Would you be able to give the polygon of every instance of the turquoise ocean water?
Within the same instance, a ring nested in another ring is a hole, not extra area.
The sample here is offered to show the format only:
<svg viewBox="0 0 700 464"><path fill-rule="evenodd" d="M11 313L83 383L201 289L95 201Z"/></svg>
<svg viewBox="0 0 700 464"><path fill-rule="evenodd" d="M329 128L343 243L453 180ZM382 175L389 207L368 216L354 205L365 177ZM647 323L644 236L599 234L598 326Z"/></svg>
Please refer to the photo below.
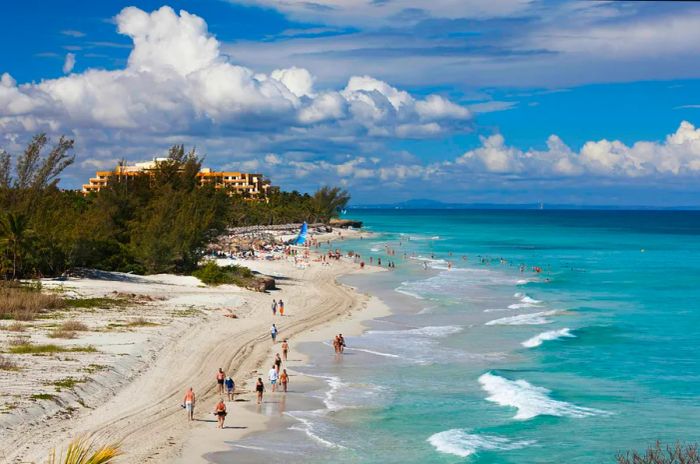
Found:
<svg viewBox="0 0 700 464"><path fill-rule="evenodd" d="M286 413L297 422L286 434L251 436L241 445L271 450L270 462L345 463L373 462L478 463L613 463L617 451L642 448L656 441L697 441L700 394L700 212L393 210L353 210L347 216L364 221L376 237L331 245L358 252L365 258L396 261L395 271L349 278L345 282L381 297L393 309L393 316L373 321L365 335L348 338L348 352L338 360L329 347L314 345L300 348L314 354L306 372L318 376L324 387L313 393L327 406L318 410ZM396 251L387 257L387 247Z"/></svg>

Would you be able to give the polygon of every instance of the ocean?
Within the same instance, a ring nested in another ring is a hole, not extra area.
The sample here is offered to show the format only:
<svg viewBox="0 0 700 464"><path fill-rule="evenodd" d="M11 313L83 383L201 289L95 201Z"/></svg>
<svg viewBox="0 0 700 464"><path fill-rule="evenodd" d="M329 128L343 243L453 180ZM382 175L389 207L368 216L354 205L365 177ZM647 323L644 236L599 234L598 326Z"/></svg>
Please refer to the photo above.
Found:
<svg viewBox="0 0 700 464"><path fill-rule="evenodd" d="M391 272L344 278L344 282L379 297L392 308L393 315L372 321L363 336L347 337L348 351L338 360L328 345L314 344L298 347L312 356L303 371L318 378L318 386L309 392L322 406L301 411L285 411L289 422L285 429L249 436L236 445L245 450L264 449L267 462L344 463L614 463L617 452L644 448L656 442L696 442L700 409L700 329L700 212L606 211L350 210L346 216L363 221L374 237L330 245L359 253L366 262L397 263Z"/></svg>

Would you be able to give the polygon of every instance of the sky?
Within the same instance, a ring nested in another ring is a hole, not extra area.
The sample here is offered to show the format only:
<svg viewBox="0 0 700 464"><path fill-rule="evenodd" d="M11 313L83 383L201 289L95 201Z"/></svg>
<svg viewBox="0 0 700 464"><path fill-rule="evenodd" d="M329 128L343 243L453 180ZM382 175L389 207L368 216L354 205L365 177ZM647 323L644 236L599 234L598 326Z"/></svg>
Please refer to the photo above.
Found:
<svg viewBox="0 0 700 464"><path fill-rule="evenodd" d="M263 173L283 189L310 192L326 184L348 188L355 204L388 203L423 198L455 203L698 206L700 195L700 4L689 2L634 2L515 0L312 0L82 1L26 1L3 3L0 18L0 148L16 156L36 132L47 132L54 141L63 134L75 139L76 162L62 175L61 187L77 188L99 169L112 169L119 160L142 161L163 155L173 143L196 148L210 168Z"/></svg>

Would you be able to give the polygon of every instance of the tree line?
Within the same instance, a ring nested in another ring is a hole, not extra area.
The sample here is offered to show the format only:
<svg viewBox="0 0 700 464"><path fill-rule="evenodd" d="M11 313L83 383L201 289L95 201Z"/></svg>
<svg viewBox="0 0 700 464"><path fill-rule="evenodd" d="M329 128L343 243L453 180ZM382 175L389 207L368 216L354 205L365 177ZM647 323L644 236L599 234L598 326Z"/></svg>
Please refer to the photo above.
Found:
<svg viewBox="0 0 700 464"><path fill-rule="evenodd" d="M72 153L74 141L62 136L52 147L44 133L33 138L22 153L12 159L8 152L0 152L0 277L7 279L58 275L71 268L84 267L144 274L166 272L187 273L195 269L208 243L229 227L252 225L266 225L296 222L326 222L346 206L350 198L347 192L339 188L323 187L312 195L296 192L272 191L266 201L258 201L209 185L199 185L197 174L201 168L203 159L193 150L188 151L181 145L171 146L166 161L157 164L150 176L112 176L106 188L90 194L57 188L61 173L76 160Z"/></svg>

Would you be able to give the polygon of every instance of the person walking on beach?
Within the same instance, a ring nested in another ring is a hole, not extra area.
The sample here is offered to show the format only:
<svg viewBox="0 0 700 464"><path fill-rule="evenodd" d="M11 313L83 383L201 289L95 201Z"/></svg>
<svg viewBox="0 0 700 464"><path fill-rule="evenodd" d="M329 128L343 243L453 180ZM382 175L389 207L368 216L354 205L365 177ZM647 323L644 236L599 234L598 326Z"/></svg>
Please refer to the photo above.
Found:
<svg viewBox="0 0 700 464"><path fill-rule="evenodd" d="M272 393L276 391L276 386L278 379L278 371L275 366L274 364L269 371L268 375L271 386Z"/></svg>
<svg viewBox="0 0 700 464"><path fill-rule="evenodd" d="M286 371L286 369L283 369L282 373L280 375L280 382L282 386L284 393L286 393L289 380L289 377Z"/></svg>
<svg viewBox="0 0 700 464"><path fill-rule="evenodd" d="M233 401L234 399L235 384L233 379L229 376L225 379L225 385L228 398L229 401Z"/></svg>
<svg viewBox="0 0 700 464"><path fill-rule="evenodd" d="M227 414L226 410L226 406L224 402L223 398L221 398L215 407L214 415L218 416L217 417L218 423L217 428L224 429L224 424L225 418Z"/></svg>
<svg viewBox="0 0 700 464"><path fill-rule="evenodd" d="M287 362L287 358L288 354L289 346L287 339L284 339L283 343L282 344L282 356L284 361Z"/></svg>
<svg viewBox="0 0 700 464"><path fill-rule="evenodd" d="M282 360L278 352L275 356L274 364L278 373L280 372L281 364L282 364Z"/></svg>
<svg viewBox="0 0 700 464"><path fill-rule="evenodd" d="M278 304L279 312L280 316L284 316L284 303L281 299Z"/></svg>
<svg viewBox="0 0 700 464"><path fill-rule="evenodd" d="M221 368L220 367L216 375L216 379L218 387L218 393L223 396L224 390L224 386L225 374Z"/></svg>
<svg viewBox="0 0 700 464"><path fill-rule="evenodd" d="M189 421L193 421L194 410L195 404L195 394L191 386L187 391L183 399L184 407L187 413Z"/></svg>
<svg viewBox="0 0 700 464"><path fill-rule="evenodd" d="M278 333L278 329L277 329L275 324L273 323L270 331L273 344L276 342L276 337Z"/></svg>
<svg viewBox="0 0 700 464"><path fill-rule="evenodd" d="M259 377L257 380L256 386L255 388L257 396L257 404L261 404L263 399L263 393L265 389L264 384L262 380L263 379Z"/></svg>
<svg viewBox="0 0 700 464"><path fill-rule="evenodd" d="M277 307L278 307L277 303L275 299L274 298L271 307L272 312L273 316L275 316L277 311Z"/></svg>

